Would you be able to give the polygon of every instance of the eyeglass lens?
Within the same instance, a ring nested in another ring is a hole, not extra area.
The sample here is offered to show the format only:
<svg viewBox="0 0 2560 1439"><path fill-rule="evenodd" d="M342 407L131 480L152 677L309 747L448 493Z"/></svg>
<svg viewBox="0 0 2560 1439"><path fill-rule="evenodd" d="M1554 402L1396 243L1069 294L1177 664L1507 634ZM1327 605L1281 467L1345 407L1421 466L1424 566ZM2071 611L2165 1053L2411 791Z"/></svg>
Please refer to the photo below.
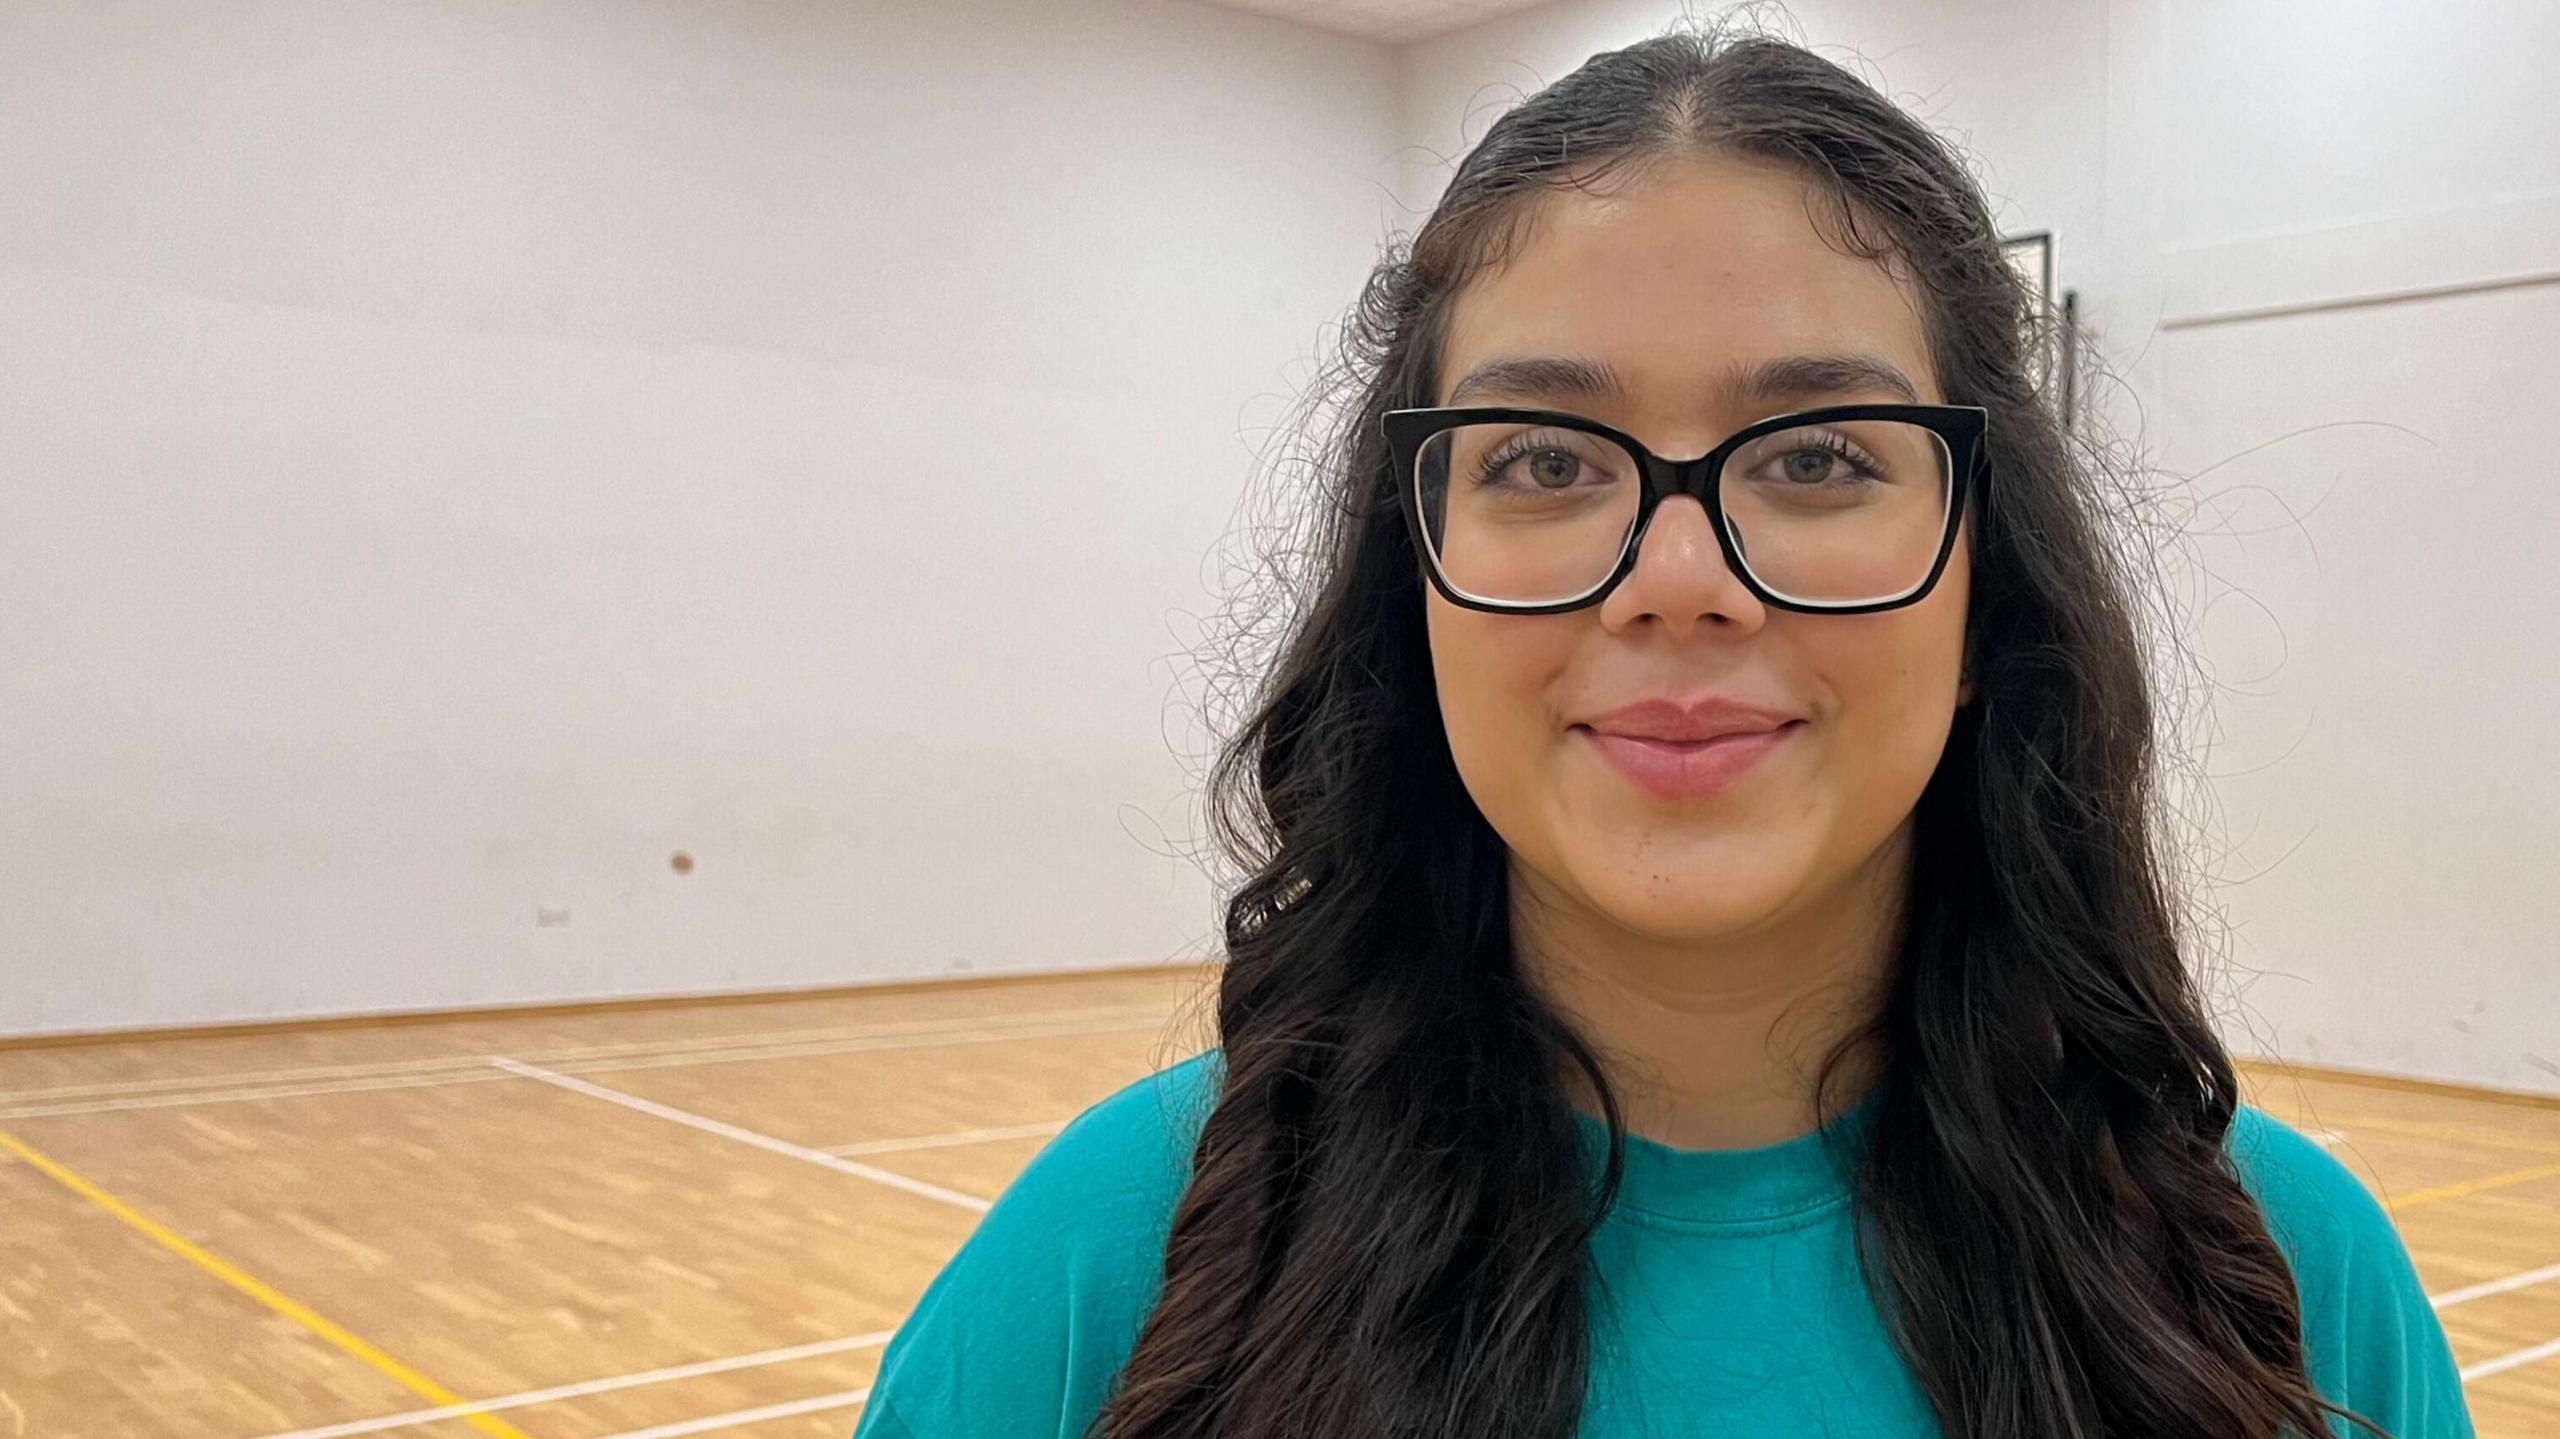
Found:
<svg viewBox="0 0 2560 1439"><path fill-rule="evenodd" d="M1906 596L1926 579L1944 540L1952 487L1953 462L1941 435L1926 425L1897 420L1853 419L1818 422L1755 436L1727 458L1711 490L1752 578L1781 597L1821 603L1868 603ZM1421 445L1412 478L1432 562L1453 588L1478 599L1527 604L1557 603L1587 595L1615 570L1630 539L1645 483L1637 456L1603 436L1562 427L1506 422L1465 424L1436 432Z"/></svg>

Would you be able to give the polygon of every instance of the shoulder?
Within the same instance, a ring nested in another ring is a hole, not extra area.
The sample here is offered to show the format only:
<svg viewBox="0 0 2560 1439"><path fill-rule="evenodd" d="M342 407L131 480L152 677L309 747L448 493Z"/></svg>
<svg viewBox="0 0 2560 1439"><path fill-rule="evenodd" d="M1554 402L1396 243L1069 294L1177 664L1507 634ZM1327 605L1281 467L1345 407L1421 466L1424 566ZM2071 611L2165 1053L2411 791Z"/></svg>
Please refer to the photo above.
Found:
<svg viewBox="0 0 2560 1439"><path fill-rule="evenodd" d="M2370 1418L2400 1439L2469 1439L2473 1432L2449 1343L2389 1210L2351 1169L2314 1138L2264 1110L2244 1104L2237 1111L2225 1145L2237 1175L2259 1204L2268 1229L2294 1270L2308 1367L2323 1395Z"/></svg>
<svg viewBox="0 0 2560 1439"><path fill-rule="evenodd" d="M1194 1146L1222 1085L1221 1055L1214 1047L1131 1082L1082 1110L1033 1156L995 1202L968 1244L1004 1248L1020 1243L1033 1244L1072 1280L1143 1286L1150 1304L1173 1211L1189 1182Z"/></svg>
<svg viewBox="0 0 2560 1439"><path fill-rule="evenodd" d="M872 1435L985 1433L1074 1435L1106 1397L1160 1288L1163 1251L1174 1209L1189 1181L1191 1152L1220 1088L1222 1056L1213 1048L1133 1081L1082 1110L1034 1154L928 1286L884 1350L858 1439Z"/></svg>
<svg viewBox="0 0 2560 1439"><path fill-rule="evenodd" d="M2240 1178L2259 1203L2271 1232L2303 1280L2326 1279L2356 1249L2382 1242L2399 1243L2386 1209L2344 1163L2304 1132L2256 1106L2244 1104L2237 1109L2225 1146Z"/></svg>
<svg viewBox="0 0 2560 1439"><path fill-rule="evenodd" d="M1214 1047L1131 1082L1083 1110L1035 1155L998 1202L1040 1203L1092 1214L1114 1224L1128 1217L1130 1199L1159 1202L1168 1210L1187 1182L1191 1152L1210 1109L1214 1107L1222 1078L1222 1055Z"/></svg>

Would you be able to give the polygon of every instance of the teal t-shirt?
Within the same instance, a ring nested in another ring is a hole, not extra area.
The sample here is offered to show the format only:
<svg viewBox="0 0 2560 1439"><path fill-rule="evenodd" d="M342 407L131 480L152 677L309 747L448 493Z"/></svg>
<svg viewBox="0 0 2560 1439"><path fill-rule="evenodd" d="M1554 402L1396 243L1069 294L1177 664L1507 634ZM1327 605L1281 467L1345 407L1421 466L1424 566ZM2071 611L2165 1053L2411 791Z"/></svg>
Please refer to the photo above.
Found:
<svg viewBox="0 0 2560 1439"><path fill-rule="evenodd" d="M1847 1174L1834 1166L1818 1133L1745 1150L1681 1150L1629 1134L1620 1200L1592 1239L1601 1276L1582 1439L1666 1439L1699 1434L1749 1434L1758 1439L1937 1439L1940 1431L1921 1391L1889 1340L1856 1269ZM1109 1392L1160 1289L1163 1248L1200 1126L1216 1098L1223 1055L1215 1047L1129 1085L1082 1112L1032 1158L930 1285L887 1346L854 1439L1079 1439ZM2475 1439L2446 1336L2387 1212L2345 1165L2276 1117L2243 1105L2228 1148L2296 1272L2311 1378L2324 1396L2360 1412L2400 1439ZM1601 1123L1580 1117L1593 1174L1607 1142ZM1862 1130L1877 1104L1873 1094L1833 1124ZM2333 1435L2365 1432L2333 1417Z"/></svg>

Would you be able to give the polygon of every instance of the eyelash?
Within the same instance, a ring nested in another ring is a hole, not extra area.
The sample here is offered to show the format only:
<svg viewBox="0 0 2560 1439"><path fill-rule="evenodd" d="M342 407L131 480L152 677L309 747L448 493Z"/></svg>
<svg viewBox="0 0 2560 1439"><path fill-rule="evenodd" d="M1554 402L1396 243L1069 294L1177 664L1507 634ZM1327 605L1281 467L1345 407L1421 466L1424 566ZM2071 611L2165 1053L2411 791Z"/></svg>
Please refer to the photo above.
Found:
<svg viewBox="0 0 2560 1439"><path fill-rule="evenodd" d="M1566 453L1573 453L1567 447L1553 443L1538 443L1543 437L1536 432L1529 432L1506 441L1480 461L1475 483L1479 487L1491 484L1495 478L1516 459L1547 450L1561 450Z"/></svg>
<svg viewBox="0 0 2560 1439"><path fill-rule="evenodd" d="M1877 478L1873 458L1862 449L1842 436L1825 432L1809 443L1801 444L1784 453L1794 453L1807 449L1822 451L1849 463L1859 471L1859 482L1871 482ZM1846 483L1834 481L1824 484Z"/></svg>
<svg viewBox="0 0 2560 1439"><path fill-rule="evenodd" d="M1877 478L1872 458L1844 437L1826 432L1809 441L1801 442L1782 453L1792 454L1806 450L1816 450L1830 454L1853 465L1860 473L1855 481L1828 481L1817 488L1838 484L1872 482ZM1539 443L1542 437L1536 432L1529 432L1507 441L1481 460L1475 482L1479 487L1488 485L1514 460L1543 450L1570 449L1553 443Z"/></svg>

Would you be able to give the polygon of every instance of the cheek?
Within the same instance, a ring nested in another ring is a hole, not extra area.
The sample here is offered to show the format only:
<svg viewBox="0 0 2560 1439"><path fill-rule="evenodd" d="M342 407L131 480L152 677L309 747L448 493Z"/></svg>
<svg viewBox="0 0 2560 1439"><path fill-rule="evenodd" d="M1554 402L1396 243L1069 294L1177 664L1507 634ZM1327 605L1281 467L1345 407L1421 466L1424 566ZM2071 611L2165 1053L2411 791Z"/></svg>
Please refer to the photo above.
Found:
<svg viewBox="0 0 2560 1439"><path fill-rule="evenodd" d="M1911 608L1850 621L1818 635L1808 646L1838 707L1828 757L1843 777L1841 800L1851 808L1875 810L1887 830L1908 812L1940 760L1957 703L1964 648L1967 575L1952 559L1948 573L1926 599Z"/></svg>
<svg viewBox="0 0 2560 1439"><path fill-rule="evenodd" d="M1955 706L1962 638L1915 624L1888 624L1835 647L1825 675L1837 703L1835 757L1845 766L1877 779L1885 796L1898 796L1907 788L1913 795L1942 750Z"/></svg>
<svg viewBox="0 0 2560 1439"><path fill-rule="evenodd" d="M1509 832L1512 820L1526 809L1524 800L1544 769L1542 755L1556 728L1548 694L1570 657L1580 615L1532 616L1489 615L1450 605L1435 593L1428 597L1427 626L1439 710L1456 767L1478 806L1498 828Z"/></svg>

